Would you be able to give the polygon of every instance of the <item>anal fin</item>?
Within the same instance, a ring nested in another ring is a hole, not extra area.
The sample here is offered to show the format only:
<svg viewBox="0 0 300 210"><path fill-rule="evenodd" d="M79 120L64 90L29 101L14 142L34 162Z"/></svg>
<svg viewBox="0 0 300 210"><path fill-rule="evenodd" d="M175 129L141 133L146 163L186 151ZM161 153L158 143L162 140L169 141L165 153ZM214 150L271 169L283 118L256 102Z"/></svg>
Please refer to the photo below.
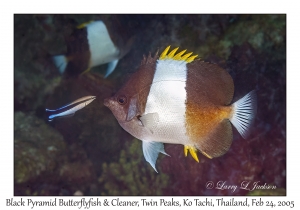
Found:
<svg viewBox="0 0 300 210"><path fill-rule="evenodd" d="M215 127L205 138L201 139L195 144L196 148L200 150L206 157L211 158L218 157L226 153L230 148L232 141L233 136L232 135L232 127L228 119L224 120Z"/></svg>
<svg viewBox="0 0 300 210"><path fill-rule="evenodd" d="M150 164L157 173L158 173L155 167L156 160L157 160L159 152L169 156L169 155L165 152L163 143L159 142L155 142L143 141L143 146L142 144L143 149L143 153L146 160L146 161L150 163Z"/></svg>

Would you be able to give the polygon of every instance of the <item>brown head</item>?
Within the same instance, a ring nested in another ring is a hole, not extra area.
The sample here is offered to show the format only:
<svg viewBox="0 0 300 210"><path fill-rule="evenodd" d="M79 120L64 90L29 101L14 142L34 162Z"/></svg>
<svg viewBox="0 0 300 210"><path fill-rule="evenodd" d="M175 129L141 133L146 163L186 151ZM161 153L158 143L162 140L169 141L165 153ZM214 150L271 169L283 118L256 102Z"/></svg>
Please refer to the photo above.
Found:
<svg viewBox="0 0 300 210"><path fill-rule="evenodd" d="M155 70L156 65L156 61L158 57L157 54L153 57L151 57L150 53L148 57L144 57L138 70L134 73L120 90L113 96L104 100L104 105L108 107L111 110L121 126L128 132L136 137L137 137L136 131L137 127L141 125L139 118L144 112L147 99L152 82Z"/></svg>
<svg viewBox="0 0 300 210"><path fill-rule="evenodd" d="M106 106L111 110L118 121L120 123L124 123L127 121L129 121L129 119L127 120L128 111L129 107L128 100L126 95L121 95L117 94L109 98L104 99L104 105Z"/></svg>

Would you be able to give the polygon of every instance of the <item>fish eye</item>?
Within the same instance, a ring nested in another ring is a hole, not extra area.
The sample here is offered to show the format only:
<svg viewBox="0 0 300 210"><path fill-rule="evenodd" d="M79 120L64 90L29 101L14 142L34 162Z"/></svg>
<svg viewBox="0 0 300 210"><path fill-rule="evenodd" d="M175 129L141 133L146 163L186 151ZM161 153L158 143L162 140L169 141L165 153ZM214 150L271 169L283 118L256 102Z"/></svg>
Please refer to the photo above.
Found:
<svg viewBox="0 0 300 210"><path fill-rule="evenodd" d="M117 100L120 105L125 105L127 103L127 99L126 96L119 96Z"/></svg>

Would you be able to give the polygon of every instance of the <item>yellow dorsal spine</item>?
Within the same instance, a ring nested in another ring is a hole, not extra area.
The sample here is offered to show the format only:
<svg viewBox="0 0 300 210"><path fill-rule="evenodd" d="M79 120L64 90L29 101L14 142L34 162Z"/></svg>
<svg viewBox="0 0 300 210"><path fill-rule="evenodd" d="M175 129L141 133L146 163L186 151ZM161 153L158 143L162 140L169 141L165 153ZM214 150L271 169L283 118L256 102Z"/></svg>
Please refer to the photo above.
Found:
<svg viewBox="0 0 300 210"><path fill-rule="evenodd" d="M197 55L195 55L190 57L185 61L189 63L193 61L194 61L195 58L199 56Z"/></svg>
<svg viewBox="0 0 300 210"><path fill-rule="evenodd" d="M178 47L174 49L166 56L169 58L173 58L174 56L174 55L179 48L180 47Z"/></svg>
<svg viewBox="0 0 300 210"><path fill-rule="evenodd" d="M180 60L182 55L187 51L185 50L181 51L181 52L176 54L173 58L175 60Z"/></svg>
<svg viewBox="0 0 300 210"><path fill-rule="evenodd" d="M181 60L185 61L191 54L192 56L192 52L187 54L185 54L182 58L181 56Z"/></svg>
<svg viewBox="0 0 300 210"><path fill-rule="evenodd" d="M186 63L190 63L194 61L197 56L198 58L198 55L196 55L190 56L194 53L193 52L185 54L186 50L184 50L176 54L175 54L179 48L180 47L178 47L174 49L168 54L168 52L170 48L170 46L168 46L161 54L159 58L159 60L165 60L169 59L181 61L185 61Z"/></svg>
<svg viewBox="0 0 300 210"><path fill-rule="evenodd" d="M169 46L161 53L163 54L161 54L159 59L161 60L165 59L166 55L167 55L168 51L170 48L170 46Z"/></svg>

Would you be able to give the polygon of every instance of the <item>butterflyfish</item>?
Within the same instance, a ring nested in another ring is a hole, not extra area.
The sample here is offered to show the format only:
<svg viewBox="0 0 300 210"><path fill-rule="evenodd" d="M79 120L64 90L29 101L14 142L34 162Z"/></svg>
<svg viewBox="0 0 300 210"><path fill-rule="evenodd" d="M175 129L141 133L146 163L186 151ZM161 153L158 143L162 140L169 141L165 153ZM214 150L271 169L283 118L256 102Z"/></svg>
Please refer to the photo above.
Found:
<svg viewBox="0 0 300 210"><path fill-rule="evenodd" d="M129 51L134 39L134 36L130 37L125 35L119 31L123 27L106 24L101 20L96 21L91 21L78 25L71 36L66 39L67 47L67 53L64 55L59 55L53 56L53 60L60 73L69 76L75 76L83 74L87 72L93 67L104 64L108 64L104 78L108 77L113 72L117 65L120 58L121 58Z"/></svg>
<svg viewBox="0 0 300 210"><path fill-rule="evenodd" d="M215 158L223 155L229 150L232 143L233 137L232 125L236 128L240 135L245 139L249 134L249 129L254 119L256 111L256 94L254 90L250 92L236 102L232 103L234 91L234 86L233 79L227 71L215 64L205 62L197 58L192 52L188 53L184 50L176 54L178 47L169 52L170 45L158 57L158 52L153 56L144 57L138 70L134 73L120 90L113 96L104 100L104 105L110 109L123 129L142 141L142 148L145 159L154 169L157 172L155 165L159 153L167 154L164 149L164 143L175 144L182 144L185 156L190 152L192 157L199 163L197 151L199 151L208 158Z"/></svg>
<svg viewBox="0 0 300 210"><path fill-rule="evenodd" d="M73 116L75 113L77 111L83 108L89 104L94 100L97 98L94 96L86 96L81 98L80 98L62 107L55 110L46 109L46 111L49 115L48 117L48 121L52 121L54 118L63 117Z"/></svg>

